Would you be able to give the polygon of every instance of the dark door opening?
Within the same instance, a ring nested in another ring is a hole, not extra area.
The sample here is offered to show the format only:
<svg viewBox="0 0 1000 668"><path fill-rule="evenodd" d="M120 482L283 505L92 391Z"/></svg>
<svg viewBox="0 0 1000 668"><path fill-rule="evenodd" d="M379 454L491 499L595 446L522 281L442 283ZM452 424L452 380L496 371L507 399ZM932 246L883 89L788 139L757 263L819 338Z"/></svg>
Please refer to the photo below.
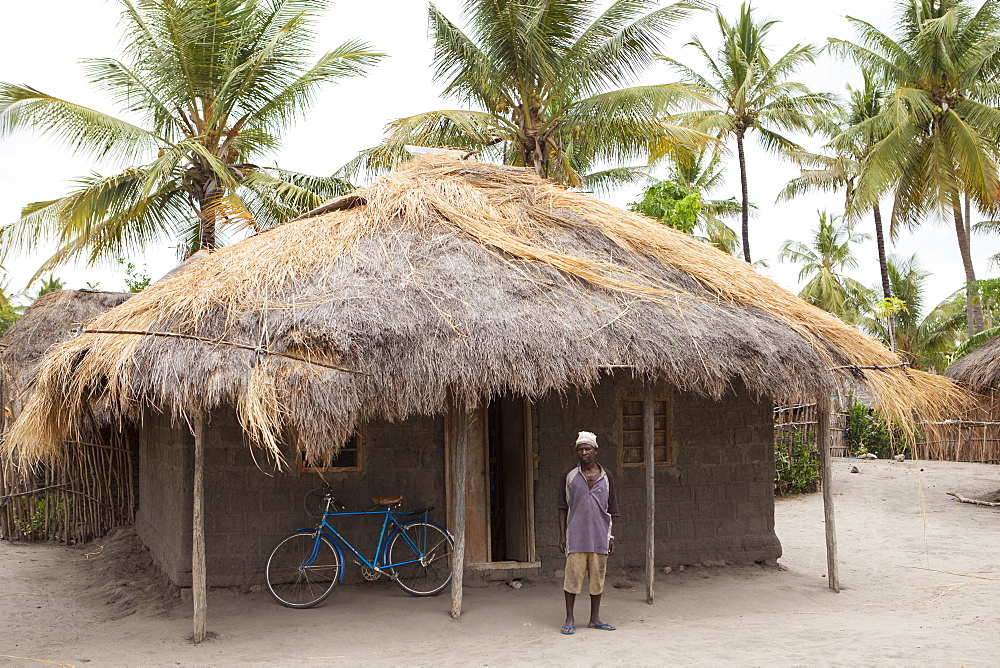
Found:
<svg viewBox="0 0 1000 668"><path fill-rule="evenodd" d="M530 454L526 452L524 401L501 398L491 402L487 409L487 435L488 457L490 549L490 561L528 561L532 559L529 535L529 495L533 490L529 478L534 472L529 468Z"/></svg>

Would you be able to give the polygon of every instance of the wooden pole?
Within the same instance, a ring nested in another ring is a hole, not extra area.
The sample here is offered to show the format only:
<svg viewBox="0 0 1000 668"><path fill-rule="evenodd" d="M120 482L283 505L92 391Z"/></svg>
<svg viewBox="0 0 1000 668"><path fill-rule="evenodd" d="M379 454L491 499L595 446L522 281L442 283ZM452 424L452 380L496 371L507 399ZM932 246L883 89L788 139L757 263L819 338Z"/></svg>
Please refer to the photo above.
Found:
<svg viewBox="0 0 1000 668"><path fill-rule="evenodd" d="M200 415L195 418L194 441L193 508L192 535L192 587L193 609L193 639L196 644L206 639L207 595L204 520L204 464L205 418Z"/></svg>
<svg viewBox="0 0 1000 668"><path fill-rule="evenodd" d="M831 405L829 397L823 396L818 399L817 406L817 445L819 453L821 466L821 478L825 524L825 533L827 557L827 575L829 588L835 592L839 592L839 579L837 557L837 548L834 507L832 472L830 450L831 445L830 422Z"/></svg>
<svg viewBox="0 0 1000 668"><path fill-rule="evenodd" d="M460 400L454 400L451 407L453 414L452 460L453 507L452 511L455 544L452 555L451 615L455 620L460 616L462 607L466 521L466 499L469 413Z"/></svg>
<svg viewBox="0 0 1000 668"><path fill-rule="evenodd" d="M645 532L645 541L646 553L645 558L646 592L647 603L652 605L654 598L653 585L654 581L655 555L654 532L655 507L654 486L654 405L651 388L646 388L643 403L643 422L645 477L646 523Z"/></svg>

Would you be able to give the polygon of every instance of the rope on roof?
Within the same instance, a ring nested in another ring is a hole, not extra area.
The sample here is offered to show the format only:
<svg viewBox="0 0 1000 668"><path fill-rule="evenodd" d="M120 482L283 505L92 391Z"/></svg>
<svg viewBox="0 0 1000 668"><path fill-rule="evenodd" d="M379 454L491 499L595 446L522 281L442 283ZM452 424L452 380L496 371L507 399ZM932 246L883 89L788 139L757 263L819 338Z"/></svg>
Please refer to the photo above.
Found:
<svg viewBox="0 0 1000 668"><path fill-rule="evenodd" d="M830 371L845 370L849 370L855 375L860 378L864 378L863 370L871 370L886 371L892 369L911 366L910 362L902 362L894 365L873 365L869 366L853 365L848 365L833 367L831 367Z"/></svg>
<svg viewBox="0 0 1000 668"><path fill-rule="evenodd" d="M173 332L130 330L114 330L77 328L74 332L74 336L85 334L113 334L136 335L193 340L214 345L225 345L257 353L258 357L265 355L270 355L307 363L326 368L354 374L370 375L364 372L318 361L291 354L274 351L258 346L237 343L229 341Z"/></svg>

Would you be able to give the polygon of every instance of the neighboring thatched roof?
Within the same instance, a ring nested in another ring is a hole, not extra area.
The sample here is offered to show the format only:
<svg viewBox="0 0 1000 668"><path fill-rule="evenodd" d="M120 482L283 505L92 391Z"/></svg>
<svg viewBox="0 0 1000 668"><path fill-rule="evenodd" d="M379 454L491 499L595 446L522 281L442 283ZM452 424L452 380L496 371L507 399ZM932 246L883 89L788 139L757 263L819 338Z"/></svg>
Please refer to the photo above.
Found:
<svg viewBox="0 0 1000 668"><path fill-rule="evenodd" d="M985 394L996 389L1000 389L1000 337L994 337L984 342L949 366L945 371L945 375L962 383L971 389Z"/></svg>
<svg viewBox="0 0 1000 668"><path fill-rule="evenodd" d="M3 375L3 391L5 404L15 415L19 412L26 394L32 386L44 353L54 345L71 337L73 330L91 321L99 315L120 304L133 295L126 293L80 290L59 290L45 294L32 304L18 320L8 328L0 340L0 371Z"/></svg>
<svg viewBox="0 0 1000 668"><path fill-rule="evenodd" d="M93 323L92 330L183 334L186 338L115 333L83 334L49 355L32 400L7 442L27 458L51 455L80 424L87 400L96 395L123 413L142 403L187 416L232 403L252 440L280 458L277 441L289 426L310 458L318 461L333 454L355 425L379 416L391 419L442 411L449 395L468 404L502 392L536 398L550 391L593 386L605 365L629 365L640 375L665 379L684 390L719 398L735 383L759 395L784 401L811 400L838 387L837 367L892 366L900 360L883 346L756 273L748 264L661 224L541 180L531 170L427 156L305 216L196 260ZM954 390L947 379L895 367L876 371L856 370L891 415L941 406Z"/></svg>

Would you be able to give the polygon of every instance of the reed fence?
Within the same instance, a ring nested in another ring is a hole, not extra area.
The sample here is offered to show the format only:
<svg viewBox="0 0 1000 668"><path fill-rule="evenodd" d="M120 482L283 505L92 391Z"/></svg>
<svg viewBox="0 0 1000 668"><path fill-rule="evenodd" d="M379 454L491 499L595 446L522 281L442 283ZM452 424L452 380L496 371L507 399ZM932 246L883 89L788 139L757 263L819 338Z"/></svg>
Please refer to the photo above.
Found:
<svg viewBox="0 0 1000 668"><path fill-rule="evenodd" d="M787 406L775 406L774 411L774 440L776 447L781 446L791 455L793 450L792 446L795 442L812 444L812 450L816 452L818 411L816 403ZM847 416L840 406L836 406L837 410L830 415L831 444L830 455L836 457L843 457L849 454L845 439L845 431L847 424Z"/></svg>
<svg viewBox="0 0 1000 668"><path fill-rule="evenodd" d="M950 420L921 422L921 434L916 443L915 456L921 459L927 459L1000 464L1000 396L995 392L988 395L980 395L976 403L964 414Z"/></svg>
<svg viewBox="0 0 1000 668"><path fill-rule="evenodd" d="M137 504L135 434L131 432L111 434L107 439L108 443L72 442L67 444L67 454L57 463L25 470L6 460L0 468L0 538L36 541L51 540L68 544L84 542L108 532L113 527L134 522Z"/></svg>

